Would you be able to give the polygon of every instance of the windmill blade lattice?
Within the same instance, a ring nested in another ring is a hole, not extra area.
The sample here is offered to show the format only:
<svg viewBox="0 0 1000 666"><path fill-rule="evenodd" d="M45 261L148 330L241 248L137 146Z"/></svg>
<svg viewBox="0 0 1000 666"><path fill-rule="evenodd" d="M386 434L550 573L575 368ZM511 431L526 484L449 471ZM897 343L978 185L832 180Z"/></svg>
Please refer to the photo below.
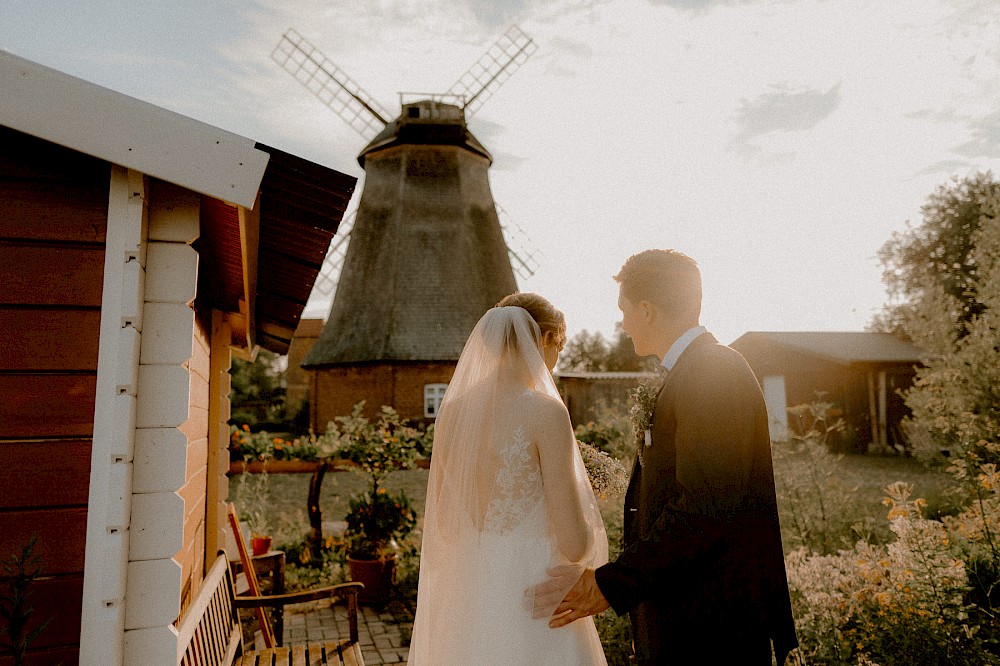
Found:
<svg viewBox="0 0 1000 666"><path fill-rule="evenodd" d="M327 58L297 31L288 29L270 56L326 105L335 112L366 139L370 140L382 130L393 116L387 111L342 70Z"/></svg>
<svg viewBox="0 0 1000 666"><path fill-rule="evenodd" d="M335 292L344 263L356 216L356 210L344 217L330 246L314 286L315 290L325 297L331 296Z"/></svg>
<svg viewBox="0 0 1000 666"><path fill-rule="evenodd" d="M520 278L525 280L533 276L539 267L539 257L542 253L535 248L527 234L510 216L500 205L495 204L501 228L511 261L511 267Z"/></svg>
<svg viewBox="0 0 1000 666"><path fill-rule="evenodd" d="M537 50L537 44L515 25L509 28L497 41L449 90L450 94L464 96L466 100L465 109L467 117L475 113L498 88Z"/></svg>

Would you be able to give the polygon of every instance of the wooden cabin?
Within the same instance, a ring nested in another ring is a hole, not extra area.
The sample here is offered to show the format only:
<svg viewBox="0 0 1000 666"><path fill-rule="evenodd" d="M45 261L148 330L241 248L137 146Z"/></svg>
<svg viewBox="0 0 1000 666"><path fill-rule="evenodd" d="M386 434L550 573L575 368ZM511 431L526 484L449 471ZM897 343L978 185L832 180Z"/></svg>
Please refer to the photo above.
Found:
<svg viewBox="0 0 1000 666"><path fill-rule="evenodd" d="M35 536L43 574L32 586L33 623L50 622L31 645L30 664L176 664L176 623L198 588L224 537L231 353L250 357L261 347L285 354L327 249L355 186L355 179L261 144L0 51L0 336L0 464L5 470L0 489L0 557L7 560Z"/></svg>
<svg viewBox="0 0 1000 666"><path fill-rule="evenodd" d="M915 345L888 333L860 332L748 332L729 345L745 357L763 388L769 416L772 440L779 441L788 439L790 431L807 427L789 421L788 408L818 401L830 402L848 427L836 439L844 452L885 451L906 448L905 436L899 425L907 412L900 393L912 386L916 367L921 364L922 353Z"/></svg>

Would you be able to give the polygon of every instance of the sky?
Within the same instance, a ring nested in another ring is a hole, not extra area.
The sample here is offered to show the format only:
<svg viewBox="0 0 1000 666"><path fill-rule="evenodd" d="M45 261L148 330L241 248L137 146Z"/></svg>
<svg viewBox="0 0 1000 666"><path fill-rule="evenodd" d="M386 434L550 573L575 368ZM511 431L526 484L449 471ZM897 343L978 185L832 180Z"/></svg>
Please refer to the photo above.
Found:
<svg viewBox="0 0 1000 666"><path fill-rule="evenodd" d="M981 171L1000 170L1000 4L993 0L189 0L0 0L0 49L362 178L356 157L366 141L269 58L287 28L295 28L391 112L398 112L400 92L444 93L510 25L516 24L538 44L536 53L469 119L469 128L495 157L489 174L494 198L528 237L541 267L518 288L542 294L564 311L571 334L584 328L610 337L620 316L613 276L631 254L649 248L674 248L692 256L702 268L704 295L702 322L726 344L748 331L862 330L887 300L877 251L894 234L920 222L920 207L936 187ZM325 318L330 301L314 293L305 315Z"/></svg>

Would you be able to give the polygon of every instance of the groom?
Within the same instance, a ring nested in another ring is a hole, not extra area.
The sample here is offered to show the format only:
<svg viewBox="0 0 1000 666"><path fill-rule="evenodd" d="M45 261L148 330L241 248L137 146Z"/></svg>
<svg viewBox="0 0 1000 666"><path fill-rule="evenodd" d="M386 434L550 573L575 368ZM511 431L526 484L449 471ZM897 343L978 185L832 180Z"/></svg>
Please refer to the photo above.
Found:
<svg viewBox="0 0 1000 666"><path fill-rule="evenodd" d="M549 624L555 628L611 607L619 614L629 612L638 665L682 664L771 665L772 644L779 666L797 644L787 588L775 496L767 417L761 388L741 355L720 343L700 325L701 277L695 261L672 250L650 250L630 257L616 277L624 327L639 356L656 355L668 372L654 409L651 426L635 461L625 501L623 551L617 561L586 571L556 609ZM539 600L557 580L532 588Z"/></svg>

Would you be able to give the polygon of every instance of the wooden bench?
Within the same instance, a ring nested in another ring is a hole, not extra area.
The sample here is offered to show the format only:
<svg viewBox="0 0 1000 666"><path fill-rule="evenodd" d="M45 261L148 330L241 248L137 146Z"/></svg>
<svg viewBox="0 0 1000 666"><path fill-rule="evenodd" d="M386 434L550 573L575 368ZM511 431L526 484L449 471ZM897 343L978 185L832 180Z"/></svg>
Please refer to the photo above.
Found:
<svg viewBox="0 0 1000 666"><path fill-rule="evenodd" d="M354 582L302 592L269 596L236 596L233 578L226 555L221 553L206 577L198 594L179 625L177 662L179 666L318 666L323 665L364 666L359 642L357 593L364 585ZM347 602L349 629L349 640L316 644L243 651L242 634L237 609L280 606L342 596Z"/></svg>

